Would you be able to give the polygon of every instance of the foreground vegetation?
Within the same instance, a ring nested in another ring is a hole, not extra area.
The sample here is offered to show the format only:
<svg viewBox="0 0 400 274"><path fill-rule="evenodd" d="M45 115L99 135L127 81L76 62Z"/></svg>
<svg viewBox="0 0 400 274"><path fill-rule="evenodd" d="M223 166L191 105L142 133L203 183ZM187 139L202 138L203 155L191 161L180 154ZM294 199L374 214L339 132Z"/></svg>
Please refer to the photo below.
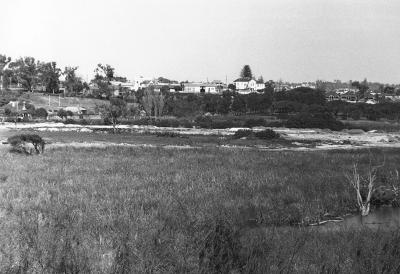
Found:
<svg viewBox="0 0 400 274"><path fill-rule="evenodd" d="M308 273L353 272L357 273L396 272L399 233L362 231L321 232L287 227L299 223L308 223L323 218L324 214L340 215L357 210L353 193L343 175L357 161L361 170L368 167L371 152L376 159L386 158L386 166L379 176L381 182L388 182L392 171L400 162L398 151L310 152L305 153L232 151L216 149L206 149L185 151L150 148L113 148L100 149L81 149L67 148L50 150L43 154L28 157L3 151L0 173L0 195L1 241L0 272L5 273L89 273L171 273L230 273L301 272Z"/></svg>

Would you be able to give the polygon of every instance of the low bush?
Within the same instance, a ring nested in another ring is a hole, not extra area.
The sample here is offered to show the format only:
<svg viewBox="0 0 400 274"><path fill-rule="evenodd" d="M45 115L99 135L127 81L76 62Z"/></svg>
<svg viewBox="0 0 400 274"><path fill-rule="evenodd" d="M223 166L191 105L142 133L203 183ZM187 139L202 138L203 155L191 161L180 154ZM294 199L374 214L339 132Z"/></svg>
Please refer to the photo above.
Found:
<svg viewBox="0 0 400 274"><path fill-rule="evenodd" d="M198 127L205 128L211 128L211 125L213 121L211 117L207 116L198 116L195 118L195 122Z"/></svg>
<svg viewBox="0 0 400 274"><path fill-rule="evenodd" d="M81 125L89 125L89 122L88 121L84 119L80 119L78 123Z"/></svg>
<svg viewBox="0 0 400 274"><path fill-rule="evenodd" d="M65 124L78 124L78 122L76 120L69 118L65 120L64 123Z"/></svg>
<svg viewBox="0 0 400 274"><path fill-rule="evenodd" d="M257 132L255 132L255 136L260 139L264 139L269 140L276 139L280 137L280 134L271 129L265 129L265 130Z"/></svg>
<svg viewBox="0 0 400 274"><path fill-rule="evenodd" d="M264 125L267 127L284 127L285 125L283 122L279 121L271 121L273 122L268 122Z"/></svg>
<svg viewBox="0 0 400 274"><path fill-rule="evenodd" d="M155 119L148 117L145 117L141 118L137 120L132 121L130 124L135 125L154 125L155 123Z"/></svg>
<svg viewBox="0 0 400 274"><path fill-rule="evenodd" d="M250 128L258 126L264 126L266 125L266 121L263 119L262 118L254 119L250 118L252 119L247 119L244 124L245 127L249 127Z"/></svg>
<svg viewBox="0 0 400 274"><path fill-rule="evenodd" d="M228 119L229 120L212 120L210 127L213 129L222 129L231 128L235 126L234 122L232 120Z"/></svg>
<svg viewBox="0 0 400 274"><path fill-rule="evenodd" d="M154 134L158 137L169 137L173 138L176 137L180 137L181 135L177 133L173 132L164 132L160 131L162 132L157 132Z"/></svg>
<svg viewBox="0 0 400 274"><path fill-rule="evenodd" d="M159 127L179 127L180 123L178 119L172 118L168 119L163 119L157 120L155 121L155 125Z"/></svg>
<svg viewBox="0 0 400 274"><path fill-rule="evenodd" d="M44 152L45 144L44 140L38 135L34 134L19 134L21 135L16 135L9 137L7 141L12 147L11 151L14 152L26 154L31 155L34 151L37 155ZM32 145L33 147L29 146Z"/></svg>
<svg viewBox="0 0 400 274"><path fill-rule="evenodd" d="M293 128L319 128L323 129L326 128L337 131L344 129L344 124L341 122L336 120L329 114L324 113L318 114L313 114L304 112L291 117L286 121L286 127Z"/></svg>
<svg viewBox="0 0 400 274"><path fill-rule="evenodd" d="M193 122L187 119L180 119L179 122L180 122L180 126L184 128L192 128L194 126Z"/></svg>
<svg viewBox="0 0 400 274"><path fill-rule="evenodd" d="M251 136L253 135L253 131L251 130L237 130L233 136L234 139L238 139Z"/></svg>

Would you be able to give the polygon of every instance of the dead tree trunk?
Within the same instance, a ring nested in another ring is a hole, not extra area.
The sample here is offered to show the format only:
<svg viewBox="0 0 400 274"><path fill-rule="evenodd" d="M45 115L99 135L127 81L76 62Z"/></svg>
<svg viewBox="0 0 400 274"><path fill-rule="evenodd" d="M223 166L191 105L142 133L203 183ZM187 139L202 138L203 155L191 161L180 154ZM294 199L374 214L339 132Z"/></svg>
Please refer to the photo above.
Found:
<svg viewBox="0 0 400 274"><path fill-rule="evenodd" d="M354 164L352 174L348 176L347 176L350 184L355 190L356 191L357 203L360 210L362 216L366 216L369 214L370 210L370 202L374 189L376 178L376 168L373 168L368 171L368 175L365 181L366 182L363 182L358 171L357 166L358 165ZM367 184L367 193L365 199L363 199L362 193L361 193L363 185L363 184Z"/></svg>

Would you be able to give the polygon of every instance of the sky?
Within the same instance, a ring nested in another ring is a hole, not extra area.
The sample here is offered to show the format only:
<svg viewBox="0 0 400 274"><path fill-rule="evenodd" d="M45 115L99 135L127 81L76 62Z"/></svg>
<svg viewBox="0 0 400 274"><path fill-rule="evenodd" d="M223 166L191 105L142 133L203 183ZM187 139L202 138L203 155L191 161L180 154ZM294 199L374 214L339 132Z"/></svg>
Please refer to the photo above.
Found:
<svg viewBox="0 0 400 274"><path fill-rule="evenodd" d="M238 77L243 66L249 64L255 77L263 76L264 80L281 80L295 82L339 79L343 81L367 79L384 83L400 83L400 0L188 0L0 0L0 53L13 57L32 56L41 61L56 61L60 67L78 66L80 75L90 80L97 63L109 64L114 67L117 75L126 77L131 80L140 75L147 77L164 77L181 81L234 80Z"/></svg>

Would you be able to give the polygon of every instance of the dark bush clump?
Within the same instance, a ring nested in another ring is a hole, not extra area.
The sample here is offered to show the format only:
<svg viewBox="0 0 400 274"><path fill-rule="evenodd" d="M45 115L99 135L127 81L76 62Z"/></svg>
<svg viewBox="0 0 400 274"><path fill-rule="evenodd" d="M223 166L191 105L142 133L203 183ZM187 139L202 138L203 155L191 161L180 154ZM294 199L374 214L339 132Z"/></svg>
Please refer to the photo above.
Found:
<svg viewBox="0 0 400 274"><path fill-rule="evenodd" d="M65 120L64 124L78 124L76 123L78 122L73 119L68 118L68 119Z"/></svg>
<svg viewBox="0 0 400 274"><path fill-rule="evenodd" d="M264 126L266 125L266 121L264 119L260 118L258 119L247 119L244 124L245 127L247 127L251 128L257 126Z"/></svg>
<svg viewBox="0 0 400 274"><path fill-rule="evenodd" d="M240 138L252 136L253 134L252 130L238 130L238 132L237 130L233 136L234 139L240 139Z"/></svg>
<svg viewBox="0 0 400 274"><path fill-rule="evenodd" d="M192 128L194 126L193 122L189 121L191 120L184 119L182 119L178 122L180 122L180 126L184 128Z"/></svg>
<svg viewBox="0 0 400 274"><path fill-rule="evenodd" d="M152 118L148 117L144 117L144 118L139 119L132 122L133 125L153 125L155 124L155 120Z"/></svg>
<svg viewBox="0 0 400 274"><path fill-rule="evenodd" d="M321 113L322 114L301 113L289 118L286 123L286 127L293 128L319 128L323 129L325 128L337 131L344 129L344 124L342 122L335 120L336 119L329 114Z"/></svg>
<svg viewBox="0 0 400 274"><path fill-rule="evenodd" d="M268 129L258 132L255 133L255 136L260 139L268 139L266 140L276 139L280 137L279 133L276 132L271 129Z"/></svg>
<svg viewBox="0 0 400 274"><path fill-rule="evenodd" d="M156 126L161 127L179 127L179 120L175 119L160 119L162 120L157 120L155 124Z"/></svg>
<svg viewBox="0 0 400 274"><path fill-rule="evenodd" d="M211 123L211 128L216 129L220 129L231 128L235 126L233 121L229 119L225 120L213 120Z"/></svg>
<svg viewBox="0 0 400 274"><path fill-rule="evenodd" d="M34 134L21 134L19 135L15 135L8 138L8 142L12 147L11 151L14 152L27 154L31 155L34 151L37 155L44 152L45 145L45 141L38 135ZM30 143L34 147L28 147Z"/></svg>
<svg viewBox="0 0 400 274"><path fill-rule="evenodd" d="M83 125L87 125L90 123L88 121L84 119L80 119L79 122L79 124Z"/></svg>
<svg viewBox="0 0 400 274"><path fill-rule="evenodd" d="M169 137L173 138L176 137L180 137L180 134L173 132L156 132L156 136L159 137Z"/></svg>
<svg viewBox="0 0 400 274"><path fill-rule="evenodd" d="M211 117L207 116L199 116L195 118L195 121L196 125L202 128L211 128L211 126L212 122L213 122Z"/></svg>

